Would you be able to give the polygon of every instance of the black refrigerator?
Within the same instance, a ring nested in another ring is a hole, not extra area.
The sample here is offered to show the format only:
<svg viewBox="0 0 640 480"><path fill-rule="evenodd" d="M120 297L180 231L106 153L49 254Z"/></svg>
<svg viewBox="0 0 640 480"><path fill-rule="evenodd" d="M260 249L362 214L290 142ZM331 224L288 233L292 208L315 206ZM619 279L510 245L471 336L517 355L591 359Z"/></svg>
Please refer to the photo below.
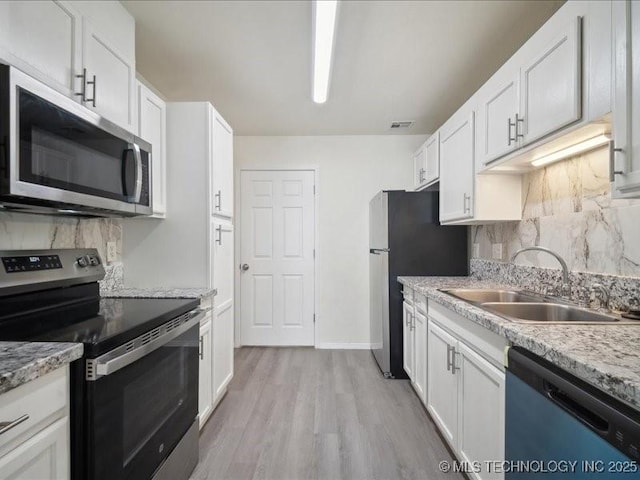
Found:
<svg viewBox="0 0 640 480"><path fill-rule="evenodd" d="M385 378L408 378L403 369L403 326L402 289L397 280L397 276L468 276L468 246L466 226L441 226L439 222L439 192L380 191L370 202L369 221L370 302L371 350Z"/></svg>

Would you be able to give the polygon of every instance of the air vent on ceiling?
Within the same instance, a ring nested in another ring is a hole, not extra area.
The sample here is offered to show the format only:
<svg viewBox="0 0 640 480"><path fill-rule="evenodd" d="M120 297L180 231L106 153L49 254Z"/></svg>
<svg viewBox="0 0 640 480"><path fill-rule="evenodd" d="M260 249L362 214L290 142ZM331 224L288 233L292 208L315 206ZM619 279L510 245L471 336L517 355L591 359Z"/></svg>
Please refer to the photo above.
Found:
<svg viewBox="0 0 640 480"><path fill-rule="evenodd" d="M391 123L390 129L394 130L397 129L407 129L411 127L413 123L413 121L395 121Z"/></svg>

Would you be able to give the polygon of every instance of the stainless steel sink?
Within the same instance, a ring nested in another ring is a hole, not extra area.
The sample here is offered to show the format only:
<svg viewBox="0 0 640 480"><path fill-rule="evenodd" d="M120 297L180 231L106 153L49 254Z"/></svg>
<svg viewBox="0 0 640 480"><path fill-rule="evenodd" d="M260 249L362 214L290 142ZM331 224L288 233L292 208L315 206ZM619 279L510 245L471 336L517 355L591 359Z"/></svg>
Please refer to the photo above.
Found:
<svg viewBox="0 0 640 480"><path fill-rule="evenodd" d="M602 313L592 310L570 305L550 303L503 303L489 302L487 303L482 303L481 307L507 318L513 321L527 323L609 323L620 322L620 318L614 315Z"/></svg>
<svg viewBox="0 0 640 480"><path fill-rule="evenodd" d="M440 290L460 299L473 303L477 303L481 304L489 302L545 302L544 297L533 294L515 290L491 289L467 289L453 288Z"/></svg>

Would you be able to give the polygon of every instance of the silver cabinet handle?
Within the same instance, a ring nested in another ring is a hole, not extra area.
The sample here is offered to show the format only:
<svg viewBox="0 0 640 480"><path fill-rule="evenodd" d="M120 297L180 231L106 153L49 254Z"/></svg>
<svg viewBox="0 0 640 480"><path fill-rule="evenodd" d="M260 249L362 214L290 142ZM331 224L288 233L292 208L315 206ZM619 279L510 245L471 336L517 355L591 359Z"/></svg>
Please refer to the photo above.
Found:
<svg viewBox="0 0 640 480"><path fill-rule="evenodd" d="M519 125L524 123L524 119L523 118L519 118L519 114L517 112L515 115L515 124L514 122L515 130L515 140L516 142L518 138L524 138L524 134L520 133Z"/></svg>
<svg viewBox="0 0 640 480"><path fill-rule="evenodd" d="M508 121L508 146L509 146L514 142L516 141L516 138L511 136L511 129L516 126L516 123L511 121L511 119L509 116Z"/></svg>
<svg viewBox="0 0 640 480"><path fill-rule="evenodd" d="M204 337L202 336L200 336L199 341L199 356L200 360L203 360L204 358Z"/></svg>
<svg viewBox="0 0 640 480"><path fill-rule="evenodd" d="M85 67L82 72L84 73L74 76L78 78L82 79L81 89L80 93L74 93L75 96L80 96L83 103L86 101L86 78L87 72Z"/></svg>
<svg viewBox="0 0 640 480"><path fill-rule="evenodd" d="M426 180L425 179L426 170L423 168L421 168L419 172L419 183L421 183Z"/></svg>
<svg viewBox="0 0 640 480"><path fill-rule="evenodd" d="M28 420L31 417L27 414L25 414L16 419L12 421L6 422L0 422L0 435L1 435L21 424Z"/></svg>
<svg viewBox="0 0 640 480"><path fill-rule="evenodd" d="M87 102L92 102L92 106L96 108L96 96L97 88L96 75L93 75L93 80L91 81L87 81L86 84L91 85L93 85L93 94L92 98L85 98L84 101ZM84 74L86 77L86 68Z"/></svg>
<svg viewBox="0 0 640 480"><path fill-rule="evenodd" d="M410 331L416 330L415 329L415 315L411 314L413 315L410 315L411 319L410 324Z"/></svg>
<svg viewBox="0 0 640 480"><path fill-rule="evenodd" d="M222 226L220 225L219 224L216 228L216 233L217 231L218 236L215 241L218 245L222 245Z"/></svg>
<svg viewBox="0 0 640 480"><path fill-rule="evenodd" d="M452 348L451 346L447 344L447 371L450 371L451 369L451 354Z"/></svg>
<svg viewBox="0 0 640 480"><path fill-rule="evenodd" d="M625 171L615 170L615 153L622 153L625 151L621 148L616 148L613 140L609 142L609 174L610 183L615 181L615 175L624 175Z"/></svg>
<svg viewBox="0 0 640 480"><path fill-rule="evenodd" d="M240 268L242 271L246 271L250 269L249 265L245 263L240 266Z"/></svg>
<svg viewBox="0 0 640 480"><path fill-rule="evenodd" d="M466 191L463 195L463 212L465 213L469 213L471 212L470 205L471 196L467 194L466 195Z"/></svg>
<svg viewBox="0 0 640 480"><path fill-rule="evenodd" d="M135 187L134 198L136 204L140 203L142 191L142 161L140 147L135 143L133 143L132 148L133 148L136 165L136 174ZM95 94L93 99L95 100ZM95 101L93 106L95 107Z"/></svg>
<svg viewBox="0 0 640 480"><path fill-rule="evenodd" d="M455 361L456 355L459 355L459 352L457 352L455 346L452 346L451 349L452 354L451 355L451 371L455 376L456 371L461 369L459 368L461 367L457 367Z"/></svg>
<svg viewBox="0 0 640 480"><path fill-rule="evenodd" d="M220 211L221 209L221 190L218 190L217 193L215 193L214 197L216 198L215 205L215 209L216 211Z"/></svg>

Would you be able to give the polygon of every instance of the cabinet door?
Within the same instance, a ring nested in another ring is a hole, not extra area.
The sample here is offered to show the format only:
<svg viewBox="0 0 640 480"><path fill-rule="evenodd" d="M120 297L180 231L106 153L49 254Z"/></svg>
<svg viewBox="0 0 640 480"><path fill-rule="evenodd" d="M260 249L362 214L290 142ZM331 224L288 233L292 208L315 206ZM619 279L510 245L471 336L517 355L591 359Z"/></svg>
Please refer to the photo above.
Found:
<svg viewBox="0 0 640 480"><path fill-rule="evenodd" d="M64 417L51 424L4 456L0 460L0 478L7 480L35 479L40 480L66 480L70 479L69 460L70 454L68 417Z"/></svg>
<svg viewBox="0 0 640 480"><path fill-rule="evenodd" d="M94 110L104 117L129 131L134 131L135 103L135 61L119 53L110 42L108 36L96 29L92 22L84 18L83 23L83 66L86 70L87 75L86 98L84 105ZM94 80L95 75L95 85L87 84Z"/></svg>
<svg viewBox="0 0 640 480"><path fill-rule="evenodd" d="M539 54L521 66L521 104L520 109L524 120L523 124L517 126L517 135L522 136L524 144L528 144L565 126L581 118L581 17L576 17L550 42L540 47Z"/></svg>
<svg viewBox="0 0 640 480"><path fill-rule="evenodd" d="M212 389L212 339L211 318L209 315L203 322L200 327L199 362L199 392L198 401L199 423L201 429L210 415L212 411L213 390Z"/></svg>
<svg viewBox="0 0 640 480"><path fill-rule="evenodd" d="M41 1L0 1L0 57L7 57L6 60L55 89L75 99L74 92L79 89L80 82L74 76L80 72L80 46L81 18L70 2Z"/></svg>
<svg viewBox="0 0 640 480"><path fill-rule="evenodd" d="M233 302L229 302L214 308L213 331L213 402L216 403L224 393L233 376L234 368L234 315Z"/></svg>
<svg viewBox="0 0 640 480"><path fill-rule="evenodd" d="M474 169L474 112L467 114L457 115L443 128L440 134L440 221L460 220L473 217Z"/></svg>
<svg viewBox="0 0 640 480"><path fill-rule="evenodd" d="M615 150L612 154L611 162L612 196L616 198L640 197L640 103L636 98L640 93L640 23L640 3L632 1L613 2L614 59L614 82L613 135Z"/></svg>
<svg viewBox="0 0 640 480"><path fill-rule="evenodd" d="M491 85L482 90L486 93L481 100L480 110L479 129L480 144L478 153L480 162L484 165L516 149L518 142L516 138L516 128L519 117L518 73L500 72L490 80Z"/></svg>
<svg viewBox="0 0 640 480"><path fill-rule="evenodd" d="M440 136L439 132L436 132L428 139L425 145L426 161L426 178L425 183L427 184L437 181L440 175Z"/></svg>
<svg viewBox="0 0 640 480"><path fill-rule="evenodd" d="M416 309L414 322L415 326L413 333L414 341L414 380L413 385L415 390L422 402L426 404L427 370L426 372L427 360L427 318Z"/></svg>
<svg viewBox="0 0 640 480"><path fill-rule="evenodd" d="M414 178L414 187L416 190L420 188L425 185L426 181L427 170L426 159L426 149L424 144L413 154Z"/></svg>
<svg viewBox="0 0 640 480"><path fill-rule="evenodd" d="M214 112L213 127L212 163L212 180L214 199L213 214L231 218L233 215L233 132L231 128L217 112Z"/></svg>
<svg viewBox="0 0 640 480"><path fill-rule="evenodd" d="M463 461L474 462L481 462L488 459L502 461L504 457L505 374L460 341L456 355L456 366L461 369L456 373L460 376L459 387L459 434L458 449ZM504 475L485 471L479 474L472 473L471 476L478 479L502 479Z"/></svg>
<svg viewBox="0 0 640 480"><path fill-rule="evenodd" d="M403 367L409 378L413 381L414 376L413 371L414 357L413 350L414 346L413 337L413 323L414 307L403 301Z"/></svg>
<svg viewBox="0 0 640 480"><path fill-rule="evenodd" d="M214 244L213 249L213 286L217 291L215 299L215 304L221 306L233 301L234 293L234 238L233 225L228 222L223 222L213 221L213 240Z"/></svg>
<svg viewBox="0 0 640 480"><path fill-rule="evenodd" d="M142 83L137 82L138 92L138 133L140 137L152 144L152 192L153 212L154 216L163 217L166 212L166 108L166 103Z"/></svg>
<svg viewBox="0 0 640 480"><path fill-rule="evenodd" d="M427 408L441 432L450 445L455 449L457 440L458 378L451 368L452 348L457 346L457 340L429 319L428 323L427 370Z"/></svg>

